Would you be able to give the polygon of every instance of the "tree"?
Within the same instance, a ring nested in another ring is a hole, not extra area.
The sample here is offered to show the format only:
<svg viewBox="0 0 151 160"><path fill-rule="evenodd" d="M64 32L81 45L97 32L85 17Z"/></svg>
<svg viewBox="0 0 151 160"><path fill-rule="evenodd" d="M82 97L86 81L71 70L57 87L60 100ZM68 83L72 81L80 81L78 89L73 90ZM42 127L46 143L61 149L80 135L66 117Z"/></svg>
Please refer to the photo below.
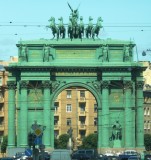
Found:
<svg viewBox="0 0 151 160"><path fill-rule="evenodd" d="M83 139L82 144L80 147L80 148L91 149L97 149L97 147L98 135L96 134L89 134L88 136Z"/></svg>
<svg viewBox="0 0 151 160"><path fill-rule="evenodd" d="M5 136L3 137L3 141L1 145L1 153L6 153L7 146L8 142L8 138L9 137Z"/></svg>
<svg viewBox="0 0 151 160"><path fill-rule="evenodd" d="M147 151L151 150L151 135L149 134L145 134L144 137L144 142L145 148Z"/></svg>
<svg viewBox="0 0 151 160"><path fill-rule="evenodd" d="M58 144L57 148L62 149L67 149L67 145L69 140L69 135L67 134L63 134L61 135L60 135L58 140Z"/></svg>

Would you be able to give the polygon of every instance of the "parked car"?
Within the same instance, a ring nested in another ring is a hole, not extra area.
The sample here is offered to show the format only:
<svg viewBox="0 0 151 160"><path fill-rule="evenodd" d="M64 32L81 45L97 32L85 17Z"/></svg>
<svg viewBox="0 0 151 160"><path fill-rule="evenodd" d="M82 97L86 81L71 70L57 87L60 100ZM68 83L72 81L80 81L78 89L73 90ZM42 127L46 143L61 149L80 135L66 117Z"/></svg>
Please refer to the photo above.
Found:
<svg viewBox="0 0 151 160"><path fill-rule="evenodd" d="M71 155L70 150L64 149L55 149L51 154L50 158L51 156L51 160L71 160Z"/></svg>
<svg viewBox="0 0 151 160"><path fill-rule="evenodd" d="M72 159L76 159L77 160L82 159L86 159L84 160L89 159L98 159L98 155L96 150L94 149L80 149L78 150L72 154Z"/></svg>

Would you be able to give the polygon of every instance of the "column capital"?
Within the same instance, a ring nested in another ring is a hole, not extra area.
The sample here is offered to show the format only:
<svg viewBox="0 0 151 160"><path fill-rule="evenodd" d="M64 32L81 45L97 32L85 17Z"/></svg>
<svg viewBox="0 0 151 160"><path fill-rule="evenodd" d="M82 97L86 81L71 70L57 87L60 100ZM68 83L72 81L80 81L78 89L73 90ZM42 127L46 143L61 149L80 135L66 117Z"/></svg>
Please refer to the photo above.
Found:
<svg viewBox="0 0 151 160"><path fill-rule="evenodd" d="M47 81L42 81L42 84L43 88L50 88L52 83L52 81L46 80Z"/></svg>
<svg viewBox="0 0 151 160"><path fill-rule="evenodd" d="M16 82L14 81L8 81L7 84L8 89L16 89Z"/></svg>
<svg viewBox="0 0 151 160"><path fill-rule="evenodd" d="M143 89L144 83L143 81L137 81L136 84L136 89Z"/></svg>
<svg viewBox="0 0 151 160"><path fill-rule="evenodd" d="M19 82L20 84L20 88L23 89L27 89L29 81L27 81L24 80Z"/></svg>
<svg viewBox="0 0 151 160"><path fill-rule="evenodd" d="M108 89L109 87L110 81L106 80L105 80L101 82L103 90L104 89Z"/></svg>
<svg viewBox="0 0 151 160"><path fill-rule="evenodd" d="M129 80L125 81L124 82L124 88L127 89L132 89L133 87L133 82Z"/></svg>

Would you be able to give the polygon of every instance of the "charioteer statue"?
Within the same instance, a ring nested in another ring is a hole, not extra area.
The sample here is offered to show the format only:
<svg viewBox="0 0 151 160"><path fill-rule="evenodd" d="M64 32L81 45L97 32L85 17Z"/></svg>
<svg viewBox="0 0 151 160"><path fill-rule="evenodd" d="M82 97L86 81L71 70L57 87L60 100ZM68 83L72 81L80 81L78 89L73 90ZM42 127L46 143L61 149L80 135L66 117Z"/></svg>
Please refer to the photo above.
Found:
<svg viewBox="0 0 151 160"><path fill-rule="evenodd" d="M69 7L71 11L69 18L69 22L67 26L67 32L68 38L72 39L76 39L78 38L82 40L83 37L84 39L84 33L86 36L86 38L93 38L94 41L95 37L97 37L97 39L101 28L103 27L102 24L103 21L101 17L99 17L96 24L94 26L92 22L93 19L90 15L89 20L89 22L86 28L83 22L83 18L84 17L80 16L80 21L78 24L79 18L79 10L78 12L79 5L76 10L72 9L72 8L68 2L67 2ZM53 36L53 40L55 37L58 41L59 38L65 38L66 34L66 28L64 22L63 24L63 19L61 16L58 20L61 22L57 25L55 22L55 18L53 17L52 17L49 19L50 25L46 26L47 28L51 28Z"/></svg>

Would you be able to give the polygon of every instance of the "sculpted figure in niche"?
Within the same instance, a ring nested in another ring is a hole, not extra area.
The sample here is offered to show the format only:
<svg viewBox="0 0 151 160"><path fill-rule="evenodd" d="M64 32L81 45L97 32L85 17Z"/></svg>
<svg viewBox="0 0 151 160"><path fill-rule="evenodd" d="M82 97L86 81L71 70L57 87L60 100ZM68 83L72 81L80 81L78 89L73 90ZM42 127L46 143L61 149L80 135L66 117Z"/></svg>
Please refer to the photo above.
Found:
<svg viewBox="0 0 151 160"><path fill-rule="evenodd" d="M22 46L20 49L20 53L19 57L21 60L22 61L28 61L27 50L26 46Z"/></svg>
<svg viewBox="0 0 151 160"><path fill-rule="evenodd" d="M103 60L104 62L109 61L108 54L108 46L104 46L103 49L102 53L103 51Z"/></svg>
<svg viewBox="0 0 151 160"><path fill-rule="evenodd" d="M129 61L130 59L130 47L129 46L125 46L124 51L124 61Z"/></svg>
<svg viewBox="0 0 151 160"><path fill-rule="evenodd" d="M49 62L49 61L54 59L54 57L52 53L51 55L51 51L50 47L45 47L44 50L44 54L43 61L45 62Z"/></svg>

